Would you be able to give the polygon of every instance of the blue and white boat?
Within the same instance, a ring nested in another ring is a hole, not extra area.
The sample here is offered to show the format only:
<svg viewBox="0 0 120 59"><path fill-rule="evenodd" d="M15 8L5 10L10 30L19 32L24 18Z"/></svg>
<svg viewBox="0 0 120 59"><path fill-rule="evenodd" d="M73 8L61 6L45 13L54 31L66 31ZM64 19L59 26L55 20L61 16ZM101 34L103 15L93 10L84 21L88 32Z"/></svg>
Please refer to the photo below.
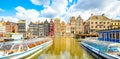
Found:
<svg viewBox="0 0 120 59"><path fill-rule="evenodd" d="M104 59L120 59L120 42L119 44L120 40L120 30L118 29L116 30L107 30L99 31L98 34L99 32L99 37L98 38L94 40L94 38L91 38L87 40L83 40L85 41L81 42L82 46L84 46L88 51L94 55L97 55L98 58L98 56Z"/></svg>
<svg viewBox="0 0 120 59"><path fill-rule="evenodd" d="M35 39L25 40L19 41L5 42L0 43L0 59L18 59L22 58L26 56L30 56L29 55L38 51L44 48L51 46L53 41L51 38L37 38L39 39Z"/></svg>
<svg viewBox="0 0 120 59"><path fill-rule="evenodd" d="M120 55L119 57L120 53L120 47L119 46L120 44L115 43L111 43L103 44L102 45L102 41L98 43L101 43L101 44L90 42L86 41L88 42L81 42L82 45L91 53L97 55L97 58L99 55L100 58L107 59L120 59Z"/></svg>

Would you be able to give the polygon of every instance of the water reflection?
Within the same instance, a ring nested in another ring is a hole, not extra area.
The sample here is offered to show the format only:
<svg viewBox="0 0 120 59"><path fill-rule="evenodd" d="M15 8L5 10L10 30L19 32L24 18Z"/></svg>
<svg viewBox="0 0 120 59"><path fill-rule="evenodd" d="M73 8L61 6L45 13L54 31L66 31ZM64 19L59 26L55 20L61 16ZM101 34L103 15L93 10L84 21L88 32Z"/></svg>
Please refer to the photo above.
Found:
<svg viewBox="0 0 120 59"><path fill-rule="evenodd" d="M40 54L38 57L36 55L37 59L95 59L83 49L77 41L76 43L76 39L66 37L62 37L60 38L55 38L53 39L54 41L52 46L48 49Z"/></svg>

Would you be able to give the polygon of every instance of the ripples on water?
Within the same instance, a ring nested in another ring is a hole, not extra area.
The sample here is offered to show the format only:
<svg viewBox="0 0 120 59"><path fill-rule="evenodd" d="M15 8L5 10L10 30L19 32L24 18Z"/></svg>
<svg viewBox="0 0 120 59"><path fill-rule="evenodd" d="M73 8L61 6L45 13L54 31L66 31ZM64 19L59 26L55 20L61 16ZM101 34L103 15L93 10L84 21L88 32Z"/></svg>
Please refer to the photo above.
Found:
<svg viewBox="0 0 120 59"><path fill-rule="evenodd" d="M55 38L53 39L54 41L52 46L44 51L38 55L33 58L35 59L94 59L91 55L84 50L79 43L80 42L76 42L76 39L65 37L61 37L63 38Z"/></svg>

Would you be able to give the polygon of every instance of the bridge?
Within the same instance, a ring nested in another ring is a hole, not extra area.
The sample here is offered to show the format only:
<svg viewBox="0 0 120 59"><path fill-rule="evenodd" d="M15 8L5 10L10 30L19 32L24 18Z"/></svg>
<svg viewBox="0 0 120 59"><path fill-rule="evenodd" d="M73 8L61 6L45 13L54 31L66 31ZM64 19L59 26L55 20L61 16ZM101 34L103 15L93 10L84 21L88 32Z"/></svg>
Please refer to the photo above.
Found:
<svg viewBox="0 0 120 59"><path fill-rule="evenodd" d="M98 37L98 34L79 34L79 37L83 38L86 37Z"/></svg>

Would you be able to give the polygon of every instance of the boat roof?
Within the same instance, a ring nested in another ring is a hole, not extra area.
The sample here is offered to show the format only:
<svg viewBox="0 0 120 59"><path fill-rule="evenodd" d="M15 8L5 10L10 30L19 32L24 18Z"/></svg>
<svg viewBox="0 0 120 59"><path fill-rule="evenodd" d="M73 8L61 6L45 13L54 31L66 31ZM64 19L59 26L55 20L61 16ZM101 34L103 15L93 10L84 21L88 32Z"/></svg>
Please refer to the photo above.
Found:
<svg viewBox="0 0 120 59"><path fill-rule="evenodd" d="M19 40L6 42L0 42L0 44L7 44L5 45L9 44L7 45L12 44L16 44L29 43L36 42L44 39L42 38L37 38L39 39L35 39L23 40Z"/></svg>
<svg viewBox="0 0 120 59"><path fill-rule="evenodd" d="M108 45L110 46L120 46L120 43L112 43L110 44Z"/></svg>
<svg viewBox="0 0 120 59"><path fill-rule="evenodd" d="M97 31L100 32L104 32L115 31L119 31L120 33L120 28L116 29L109 29Z"/></svg>
<svg viewBox="0 0 120 59"><path fill-rule="evenodd" d="M120 48L120 43L110 42L103 41L97 40L90 40L88 39L83 41L87 42L91 42L99 45L110 46L108 47L113 46L119 46Z"/></svg>

